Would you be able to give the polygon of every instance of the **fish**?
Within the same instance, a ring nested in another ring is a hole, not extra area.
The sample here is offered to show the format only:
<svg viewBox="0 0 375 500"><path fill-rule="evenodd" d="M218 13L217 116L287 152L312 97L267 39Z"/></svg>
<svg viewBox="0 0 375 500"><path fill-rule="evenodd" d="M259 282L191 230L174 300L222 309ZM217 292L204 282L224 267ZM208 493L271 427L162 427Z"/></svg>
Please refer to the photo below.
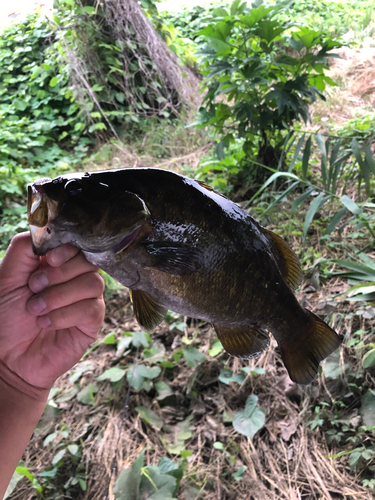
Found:
<svg viewBox="0 0 375 500"><path fill-rule="evenodd" d="M28 185L28 219L35 255L42 255L59 245L69 243L81 249L88 261L97 266L128 288L137 322L144 331L152 333L163 320L168 310L211 323L226 352L235 357L249 359L257 357L270 345L270 333L276 339L282 359L292 381L308 385L316 375L321 361L339 347L342 338L320 318L300 305L294 293L303 278L298 258L282 238L264 227L236 204L205 183L170 171L154 168L131 168L68 174L51 179L43 178Z"/></svg>

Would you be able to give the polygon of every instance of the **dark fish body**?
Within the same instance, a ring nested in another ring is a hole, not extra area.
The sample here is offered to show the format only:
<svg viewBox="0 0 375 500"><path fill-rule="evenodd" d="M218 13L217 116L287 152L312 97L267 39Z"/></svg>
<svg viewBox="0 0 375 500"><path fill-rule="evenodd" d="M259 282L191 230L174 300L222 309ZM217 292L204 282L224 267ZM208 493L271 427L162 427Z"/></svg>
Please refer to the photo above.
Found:
<svg viewBox="0 0 375 500"><path fill-rule="evenodd" d="M340 337L319 318L300 306L293 293L302 278L298 259L280 237L262 227L247 213L205 184L171 172L152 169L128 169L68 175L53 179L42 179L29 186L29 219L35 252L41 255L62 243L70 243L82 249L88 260L101 268L130 289L136 318L143 329L151 332L162 320L168 309L187 316L203 319L213 324L216 332L225 349L232 355L245 358L256 356L269 345L268 332L272 332L278 343L291 379L300 383L309 383L316 374L319 362L336 349L340 343Z"/></svg>

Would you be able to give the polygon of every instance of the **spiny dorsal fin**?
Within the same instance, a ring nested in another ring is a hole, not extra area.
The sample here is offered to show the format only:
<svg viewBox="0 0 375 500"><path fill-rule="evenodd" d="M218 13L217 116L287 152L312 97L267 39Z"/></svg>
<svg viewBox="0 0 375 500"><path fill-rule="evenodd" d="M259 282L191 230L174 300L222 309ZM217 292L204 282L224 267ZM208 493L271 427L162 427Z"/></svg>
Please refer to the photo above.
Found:
<svg viewBox="0 0 375 500"><path fill-rule="evenodd" d="M308 384L313 380L317 373L319 367L319 363L339 347L342 341L342 337L340 336L316 315L306 310L306 312L309 316L308 324L303 334L297 336L286 342L279 342L283 361L288 371L290 378L295 382L301 384Z"/></svg>
<svg viewBox="0 0 375 500"><path fill-rule="evenodd" d="M141 328L148 333L153 333L155 329L163 320L168 310L163 306L159 304L147 293L139 290L129 290L130 295L133 305L134 314Z"/></svg>
<svg viewBox="0 0 375 500"><path fill-rule="evenodd" d="M269 344L269 338L267 334L254 328L244 326L234 327L230 327L218 325L213 325L217 335L223 346L226 351L233 356L248 359L256 357L261 354L261 352L267 348Z"/></svg>
<svg viewBox="0 0 375 500"><path fill-rule="evenodd" d="M302 280L303 275L298 258L283 239L279 236L266 228L272 248L274 257L277 263L281 273L284 279L293 291L298 287Z"/></svg>

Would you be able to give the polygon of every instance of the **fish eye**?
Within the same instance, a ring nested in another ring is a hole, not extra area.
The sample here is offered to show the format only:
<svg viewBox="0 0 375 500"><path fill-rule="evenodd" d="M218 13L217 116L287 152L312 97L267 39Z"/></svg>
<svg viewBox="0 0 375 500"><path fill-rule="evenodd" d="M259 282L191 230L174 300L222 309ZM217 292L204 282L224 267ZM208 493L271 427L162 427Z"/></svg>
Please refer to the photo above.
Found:
<svg viewBox="0 0 375 500"><path fill-rule="evenodd" d="M70 196L75 196L78 194L82 192L82 186L80 182L78 181L73 179L73 180L68 181L65 185L64 189L67 190L67 191Z"/></svg>

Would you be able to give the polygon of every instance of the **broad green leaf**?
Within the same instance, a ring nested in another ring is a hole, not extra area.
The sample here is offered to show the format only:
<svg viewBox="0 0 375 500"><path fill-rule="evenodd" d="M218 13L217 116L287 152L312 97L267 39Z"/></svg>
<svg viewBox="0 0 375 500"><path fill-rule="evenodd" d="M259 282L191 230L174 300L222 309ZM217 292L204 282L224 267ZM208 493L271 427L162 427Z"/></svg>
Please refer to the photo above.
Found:
<svg viewBox="0 0 375 500"><path fill-rule="evenodd" d="M134 408L139 414L142 419L143 420L148 424L155 428L158 431L162 429L163 425L163 420L152 410L146 407L142 406Z"/></svg>
<svg viewBox="0 0 375 500"><path fill-rule="evenodd" d="M364 425L368 427L375 426L375 391L370 389L367 393L362 396L361 400L361 404L360 413L362 417Z"/></svg>
<svg viewBox="0 0 375 500"><path fill-rule="evenodd" d="M58 82L58 78L57 77L53 77L50 81L50 87L54 87L56 86Z"/></svg>
<svg viewBox="0 0 375 500"><path fill-rule="evenodd" d="M94 407L95 403L94 395L98 390L98 388L96 384L89 384L80 391L77 395L77 400L83 404L89 405L93 405Z"/></svg>
<svg viewBox="0 0 375 500"><path fill-rule="evenodd" d="M154 385L158 393L157 400L162 400L174 394L171 388L168 384L163 381L156 381Z"/></svg>
<svg viewBox="0 0 375 500"><path fill-rule="evenodd" d="M150 388L149 381L159 376L161 372L161 368L158 366L152 367L148 367L144 365L137 365L132 367L127 370L127 379L130 384L135 390L139 391L144 388L147 392Z"/></svg>
<svg viewBox="0 0 375 500"><path fill-rule="evenodd" d="M185 359L187 364L190 368L194 368L196 367L198 363L205 361L206 359L205 355L198 349L193 347L187 347L183 349L183 355Z"/></svg>
<svg viewBox="0 0 375 500"><path fill-rule="evenodd" d="M246 373L242 370L235 375L233 375L233 373L231 369L227 368L223 368L220 373L218 380L223 383L227 385L228 385L232 382L236 382L240 385L245 381L246 377Z"/></svg>
<svg viewBox="0 0 375 500"><path fill-rule="evenodd" d="M90 15L94 14L96 11L96 9L94 7L90 6L85 6L84 9L85 12Z"/></svg>
<svg viewBox="0 0 375 500"><path fill-rule="evenodd" d="M209 350L208 349L208 354L212 357L216 357L217 355L223 351L223 347L221 343L217 338L213 343Z"/></svg>
<svg viewBox="0 0 375 500"><path fill-rule="evenodd" d="M324 196L324 193L320 193L312 202L306 214L303 230L303 238L304 244L306 241L307 233L314 216L321 207L329 198L329 196Z"/></svg>
<svg viewBox="0 0 375 500"><path fill-rule="evenodd" d="M113 367L103 372L100 376L96 377L96 380L101 381L105 380L109 380L112 382L117 382L123 378L125 374L126 370L126 369L118 367Z"/></svg>
<svg viewBox="0 0 375 500"><path fill-rule="evenodd" d="M254 395L250 395L247 400L245 410L236 413L233 420L233 426L236 431L252 439L256 433L264 426L266 416L265 415L265 411L257 406L258 397Z"/></svg>
<svg viewBox="0 0 375 500"><path fill-rule="evenodd" d="M141 472L144 462L144 450L129 468L122 470L115 484L113 491L114 495L117 500L141 500L140 493Z"/></svg>
<svg viewBox="0 0 375 500"><path fill-rule="evenodd" d="M158 466L150 466L150 465L141 470L143 473L141 478L140 491L141 498L146 500L177 500L174 495L176 488L177 480L173 475L161 472Z"/></svg>
<svg viewBox="0 0 375 500"><path fill-rule="evenodd" d="M79 450L79 446L75 444L72 444L67 446L68 451L73 455L77 455L77 454Z"/></svg>
<svg viewBox="0 0 375 500"><path fill-rule="evenodd" d="M362 364L363 368L369 368L375 365L375 349L371 349L370 351L366 352L362 359Z"/></svg>
<svg viewBox="0 0 375 500"><path fill-rule="evenodd" d="M146 348L150 345L151 341L151 338L149 334L142 331L135 331L133 332L132 333L132 343L134 347L142 347Z"/></svg>
<svg viewBox="0 0 375 500"><path fill-rule="evenodd" d="M67 451L66 448L59 450L53 458L51 463L53 464L51 465L55 465L59 463L65 455Z"/></svg>

